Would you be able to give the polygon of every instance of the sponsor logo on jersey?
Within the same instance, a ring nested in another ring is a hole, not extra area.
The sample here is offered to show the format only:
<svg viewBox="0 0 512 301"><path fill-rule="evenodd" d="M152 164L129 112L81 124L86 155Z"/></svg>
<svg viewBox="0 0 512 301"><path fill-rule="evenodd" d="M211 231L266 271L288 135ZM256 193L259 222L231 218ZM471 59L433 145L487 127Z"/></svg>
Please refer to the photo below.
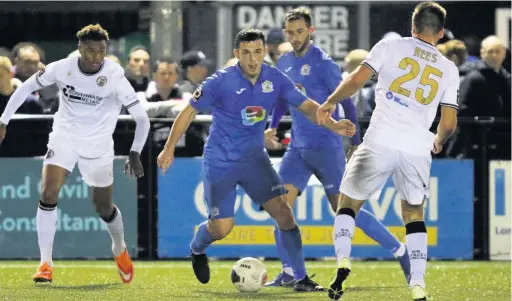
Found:
<svg viewBox="0 0 512 301"><path fill-rule="evenodd" d="M391 91L388 91L386 94L386 98L393 101L394 102L404 107L408 107L410 106L399 97L394 95Z"/></svg>
<svg viewBox="0 0 512 301"><path fill-rule="evenodd" d="M74 87L69 85L66 85L66 87L62 89L62 93L67 101L74 103L94 106L99 105L103 99L103 97L91 94L82 93L77 91L76 91Z"/></svg>
<svg viewBox="0 0 512 301"><path fill-rule="evenodd" d="M261 121L265 120L266 112L266 111L263 107L259 106L248 106L242 110L241 113L242 118L243 122L244 125L251 126Z"/></svg>

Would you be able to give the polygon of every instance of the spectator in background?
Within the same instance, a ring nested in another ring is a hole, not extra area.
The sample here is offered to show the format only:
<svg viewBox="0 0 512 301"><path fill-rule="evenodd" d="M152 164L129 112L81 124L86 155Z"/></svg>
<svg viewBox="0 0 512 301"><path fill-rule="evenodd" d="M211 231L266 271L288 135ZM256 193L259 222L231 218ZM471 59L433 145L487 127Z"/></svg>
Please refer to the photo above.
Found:
<svg viewBox="0 0 512 301"><path fill-rule="evenodd" d="M488 116L505 118L510 120L511 116L511 76L502 66L505 56L506 48L502 41L496 36L489 36L482 41L481 46L481 60L477 62L476 69L468 73L465 78L461 83L460 92L460 107L459 116L463 117ZM502 126L497 125L490 130L487 136L489 149L488 155L493 158L506 159L510 159L510 143L511 139L510 130L510 125ZM451 155L471 156L472 149L480 144L476 133L461 129L456 138Z"/></svg>
<svg viewBox="0 0 512 301"><path fill-rule="evenodd" d="M187 92L192 94L197 88L206 78L208 74L208 66L211 65L211 61L208 59L206 57L202 51L191 50L191 51L186 52L180 62L182 67L185 72L185 79L179 84L181 92Z"/></svg>
<svg viewBox="0 0 512 301"><path fill-rule="evenodd" d="M12 54L11 50L7 49L9 48L4 47L0 47L0 56L7 57L11 62L12 65L14 63L12 58Z"/></svg>
<svg viewBox="0 0 512 301"><path fill-rule="evenodd" d="M107 58L115 62L120 65L121 65L121 63L120 59L116 56L112 54L109 54L105 56Z"/></svg>
<svg viewBox="0 0 512 301"><path fill-rule="evenodd" d="M145 47L140 45L132 48L129 53L129 57L127 66L125 68L125 75L128 80L136 92L143 92L147 90L150 79L150 57L149 53Z"/></svg>
<svg viewBox="0 0 512 301"><path fill-rule="evenodd" d="M11 62L9 58L4 56L0 56L0 114L2 114L11 96L14 92L22 83L19 79L13 77L13 73L12 71L13 67ZM25 102L17 111L17 113L22 114L42 114L42 109L37 102L37 98L32 94Z"/></svg>
<svg viewBox="0 0 512 301"><path fill-rule="evenodd" d="M444 56L446 56L446 44L437 44L436 47L439 52Z"/></svg>
<svg viewBox="0 0 512 301"><path fill-rule="evenodd" d="M469 35L469 36L464 37L462 41L464 42L468 51L468 55L466 59L466 62L476 62L480 60L479 56L480 50L480 41L477 37L473 35Z"/></svg>
<svg viewBox="0 0 512 301"><path fill-rule="evenodd" d="M293 47L291 43L287 41L288 42L284 42L279 45L278 48L279 57L288 52L293 51Z"/></svg>
<svg viewBox="0 0 512 301"><path fill-rule="evenodd" d="M149 83L148 88L145 94L145 101L141 102L146 109L149 117L176 117L180 110L172 110L177 106L181 108L185 102L183 100L183 94L177 84L179 73L179 66L171 57L164 57L157 61L154 66L153 81ZM192 94L188 94L188 98L190 98Z"/></svg>
<svg viewBox="0 0 512 301"><path fill-rule="evenodd" d="M13 68L14 72L14 77L23 82L37 72L46 66L41 62L41 58L44 57L44 53L36 44L24 42L18 44L14 47L12 52L15 65ZM33 93L38 99L39 104L43 109L43 113L53 113L57 111L59 103L58 95L59 90L56 84L51 85L43 88L38 91Z"/></svg>
<svg viewBox="0 0 512 301"><path fill-rule="evenodd" d="M268 48L268 52L265 58L264 59L264 63L274 66L280 56L279 47L281 44L285 42L284 31L280 28L276 28L271 30L270 30L267 35L267 39L266 43Z"/></svg>
<svg viewBox="0 0 512 301"><path fill-rule="evenodd" d="M238 59L236 57L232 57L234 58L230 58L224 65L223 68L227 68L235 65L238 63Z"/></svg>
<svg viewBox="0 0 512 301"><path fill-rule="evenodd" d="M375 88L377 81L377 77L372 77L364 86L363 88L358 90L355 95L352 96L352 98L357 110L357 117L366 116L371 116L372 113L375 107ZM346 56L344 60L344 72L342 73L342 77L345 78L359 66L364 60L368 56L369 52L365 50L361 49L357 49L349 52Z"/></svg>
<svg viewBox="0 0 512 301"><path fill-rule="evenodd" d="M465 63L467 58L468 54L467 48L463 42L459 40L454 39L449 41L444 44L445 48L445 51L444 56L446 57L450 60L459 68Z"/></svg>

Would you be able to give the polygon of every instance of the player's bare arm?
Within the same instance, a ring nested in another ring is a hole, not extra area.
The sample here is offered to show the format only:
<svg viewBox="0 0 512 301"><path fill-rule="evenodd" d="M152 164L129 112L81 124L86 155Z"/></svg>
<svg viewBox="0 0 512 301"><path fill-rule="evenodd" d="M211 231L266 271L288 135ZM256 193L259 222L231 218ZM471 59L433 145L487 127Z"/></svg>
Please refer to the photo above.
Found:
<svg viewBox="0 0 512 301"><path fill-rule="evenodd" d="M0 119L0 145L6 136L6 128L10 119L18 109L24 102L27 97L33 92L42 88L36 81L36 74L28 79L19 86L15 91L11 97Z"/></svg>
<svg viewBox="0 0 512 301"><path fill-rule="evenodd" d="M441 119L438 125L437 129L437 133L435 137L434 143L434 147L433 152L436 154L441 153L443 146L447 141L454 133L456 129L457 125L457 109L452 107L446 106L441 106Z"/></svg>
<svg viewBox="0 0 512 301"><path fill-rule="evenodd" d="M366 82L374 75L373 71L368 67L364 65L360 65L346 78L342 81L336 89L328 98L326 102L321 105L316 114L317 123L321 125L325 124L329 119L332 114L335 110L337 103L351 96L356 93L359 89L363 87Z"/></svg>
<svg viewBox="0 0 512 301"><path fill-rule="evenodd" d="M140 154L147 139L148 134L150 129L150 124L149 119L146 112L140 103L136 103L135 105L131 106L128 110L130 114L135 121L136 122L136 126L133 144L131 150L130 150L128 159L125 165L125 174L139 178L144 176L144 172L141 160L140 159Z"/></svg>
<svg viewBox="0 0 512 301"><path fill-rule="evenodd" d="M322 125L326 128L340 135L345 136L352 137L356 131L356 127L351 121L347 119L343 119L339 121L335 121L329 114L329 116L326 121ZM321 106L315 101L310 99L305 100L298 108L301 112L305 114L312 122L317 123L317 112Z"/></svg>
<svg viewBox="0 0 512 301"><path fill-rule="evenodd" d="M172 126L168 139L163 149L159 155L157 159L158 166L161 168L163 173L165 173L172 163L174 158L174 152L176 145L181 137L186 131L189 127L197 113L196 109L189 104L187 104L183 110L177 116L175 121Z"/></svg>

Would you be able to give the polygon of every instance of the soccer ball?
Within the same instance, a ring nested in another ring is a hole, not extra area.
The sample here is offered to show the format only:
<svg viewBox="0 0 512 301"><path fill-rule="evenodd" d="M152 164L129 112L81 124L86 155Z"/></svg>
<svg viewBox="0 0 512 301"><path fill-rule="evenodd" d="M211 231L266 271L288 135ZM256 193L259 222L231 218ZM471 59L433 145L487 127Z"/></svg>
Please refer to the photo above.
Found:
<svg viewBox="0 0 512 301"><path fill-rule="evenodd" d="M234 285L239 291L244 292L251 292L253 293L259 291L263 287L267 280L267 273L265 265L259 260L255 258L250 257L246 257L241 259L235 263L232 269L231 274L231 280Z"/></svg>

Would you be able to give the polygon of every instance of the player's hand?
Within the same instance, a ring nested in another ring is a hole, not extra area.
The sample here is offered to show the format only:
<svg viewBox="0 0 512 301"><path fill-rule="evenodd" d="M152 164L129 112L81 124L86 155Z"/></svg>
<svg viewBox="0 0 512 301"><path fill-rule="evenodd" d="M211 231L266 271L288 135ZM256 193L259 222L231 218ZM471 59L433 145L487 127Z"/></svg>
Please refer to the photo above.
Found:
<svg viewBox="0 0 512 301"><path fill-rule="evenodd" d="M164 148L158 156L157 159L157 163L158 167L162 169L162 174L165 174L168 169L172 163L174 159L174 149L170 149Z"/></svg>
<svg viewBox="0 0 512 301"><path fill-rule="evenodd" d="M334 124L334 126L333 130L340 135L344 136L351 137L356 133L356 127L354 123L347 119L342 119Z"/></svg>
<svg viewBox="0 0 512 301"><path fill-rule="evenodd" d="M437 135L435 136L434 145L432 151L435 154L439 154L443 149L443 145L439 140Z"/></svg>
<svg viewBox="0 0 512 301"><path fill-rule="evenodd" d="M125 164L124 171L125 175L133 176L137 178L140 178L144 176L144 172L142 164L140 158L140 154L134 151L130 151L128 159Z"/></svg>
<svg viewBox="0 0 512 301"><path fill-rule="evenodd" d="M347 155L347 162L349 161L355 151L357 150L358 146L359 145L352 145L349 149Z"/></svg>
<svg viewBox="0 0 512 301"><path fill-rule="evenodd" d="M3 140L5 139L6 135L6 125L0 122L0 145L1 145Z"/></svg>
<svg viewBox="0 0 512 301"><path fill-rule="evenodd" d="M327 102L324 102L318 109L316 113L316 117L318 125L325 125L335 110L336 108L336 104L332 104Z"/></svg>
<svg viewBox="0 0 512 301"><path fill-rule="evenodd" d="M265 138L264 142L265 144L265 148L272 150L278 150L283 148L282 144L278 142L277 131L275 128L268 128L264 133Z"/></svg>

